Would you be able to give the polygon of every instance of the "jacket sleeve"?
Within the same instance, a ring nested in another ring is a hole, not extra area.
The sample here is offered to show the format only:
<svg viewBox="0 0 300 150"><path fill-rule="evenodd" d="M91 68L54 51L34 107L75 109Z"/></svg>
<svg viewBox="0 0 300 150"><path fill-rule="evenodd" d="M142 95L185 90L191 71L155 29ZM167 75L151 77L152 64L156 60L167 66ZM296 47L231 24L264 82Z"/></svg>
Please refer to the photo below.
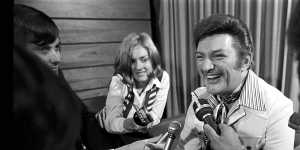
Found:
<svg viewBox="0 0 300 150"><path fill-rule="evenodd" d="M293 112L293 108L292 101L288 99L283 99L286 100L286 103L275 104L278 105L274 107L269 116L269 120L266 133L266 144L264 148L264 149L269 150L278 150L282 149L287 150L293 150L294 141L295 135L295 131L291 128L288 125L288 121Z"/></svg>
<svg viewBox="0 0 300 150"><path fill-rule="evenodd" d="M123 117L123 109L124 105L123 104L123 100L122 96L124 91L125 91L125 86L122 82L121 77L117 75L118 76L113 76L109 87L109 91L107 96L105 109L106 113L106 117L104 122L105 126L105 129L110 133L124 133L128 131L123 127L124 121L126 118Z"/></svg>
<svg viewBox="0 0 300 150"><path fill-rule="evenodd" d="M161 81L161 83L162 87L158 90L156 97L156 99L153 105L152 106L152 110L149 112L154 121L153 122L151 125L152 126L157 124L160 123L161 118L163 114L167 100L168 93L170 85L170 81L168 73L164 71L163 73L163 77Z"/></svg>

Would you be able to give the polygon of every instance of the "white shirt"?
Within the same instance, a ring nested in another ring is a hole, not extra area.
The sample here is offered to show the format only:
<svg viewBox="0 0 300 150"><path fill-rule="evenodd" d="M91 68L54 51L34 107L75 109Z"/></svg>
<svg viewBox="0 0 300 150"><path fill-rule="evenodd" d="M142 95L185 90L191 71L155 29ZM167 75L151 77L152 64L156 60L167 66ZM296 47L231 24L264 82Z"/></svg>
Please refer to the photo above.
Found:
<svg viewBox="0 0 300 150"><path fill-rule="evenodd" d="M128 93L128 89L127 85L122 82L123 79L121 75L116 75L112 77L110 85L105 108L106 116L104 120L104 124L105 128L108 132L115 133L124 133L128 132L123 126L124 120L127 119L123 117L124 103L125 98ZM150 104L151 110L149 113L154 120L148 127L158 124L160 121L166 104L170 81L169 80L169 76L167 72L163 71L162 79L159 82L158 78L154 78L150 81L141 94L138 94L137 89L133 86L134 100L134 104L140 108L142 107L145 99L146 92L152 88L155 84L158 90L151 106ZM133 106L128 114L127 118L132 118L136 111Z"/></svg>

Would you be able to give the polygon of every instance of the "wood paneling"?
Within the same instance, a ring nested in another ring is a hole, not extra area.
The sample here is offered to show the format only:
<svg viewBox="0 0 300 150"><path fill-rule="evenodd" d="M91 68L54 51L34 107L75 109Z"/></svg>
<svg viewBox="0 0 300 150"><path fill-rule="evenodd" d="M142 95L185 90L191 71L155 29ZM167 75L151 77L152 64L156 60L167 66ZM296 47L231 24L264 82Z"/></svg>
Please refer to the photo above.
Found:
<svg viewBox="0 0 300 150"><path fill-rule="evenodd" d="M114 44L98 44L70 45L62 45L62 53L63 57L62 68L65 69L80 67L101 66L110 65L108 64L113 65L114 63L115 56L117 55L119 46L121 44L118 43Z"/></svg>
<svg viewBox="0 0 300 150"><path fill-rule="evenodd" d="M72 69L68 70L68 69L63 70L64 75L67 80L70 84L73 90L77 91L81 91L86 89L90 89L107 87L109 86L108 84L112 76L113 72L114 71L113 66L107 66L103 67L92 67L84 68Z"/></svg>
<svg viewBox="0 0 300 150"><path fill-rule="evenodd" d="M103 96L107 95L108 91L108 88L100 88L98 89L89 90L78 92L77 93L77 94L83 101L87 99L93 98L99 96Z"/></svg>
<svg viewBox="0 0 300 150"><path fill-rule="evenodd" d="M123 21L109 20L111 21L103 20L64 20L56 19L54 20L59 27L61 31L61 35L62 43L84 43L107 42L121 42L124 37L128 34L132 32L146 32L150 34L150 27L151 29L150 21Z"/></svg>
<svg viewBox="0 0 300 150"><path fill-rule="evenodd" d="M15 0L15 3L20 3L28 5L43 11L48 15L52 17L59 18L99 18L112 19L116 18L127 19L150 19L150 11L149 4L148 0Z"/></svg>

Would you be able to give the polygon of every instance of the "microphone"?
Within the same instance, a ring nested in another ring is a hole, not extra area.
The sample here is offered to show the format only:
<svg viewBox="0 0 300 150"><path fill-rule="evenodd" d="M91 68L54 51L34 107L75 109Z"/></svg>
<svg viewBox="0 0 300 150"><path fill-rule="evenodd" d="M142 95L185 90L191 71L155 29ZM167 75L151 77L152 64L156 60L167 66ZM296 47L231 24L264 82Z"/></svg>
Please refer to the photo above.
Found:
<svg viewBox="0 0 300 150"><path fill-rule="evenodd" d="M213 111L211 107L208 103L207 100L203 99L199 99L199 103L194 102L193 107L197 119L204 122L204 123L208 124L215 130L218 135L220 135L220 130L213 116Z"/></svg>
<svg viewBox="0 0 300 150"><path fill-rule="evenodd" d="M164 150L169 150L171 149L171 145L172 145L175 138L175 135L179 128L180 130L181 126L181 123L177 121L174 121L170 123L168 129L167 134L168 132L167 136L167 140L166 143L164 147Z"/></svg>
<svg viewBox="0 0 300 150"><path fill-rule="evenodd" d="M300 133L300 113L294 112L289 119L289 121L288 126L295 130L295 131Z"/></svg>

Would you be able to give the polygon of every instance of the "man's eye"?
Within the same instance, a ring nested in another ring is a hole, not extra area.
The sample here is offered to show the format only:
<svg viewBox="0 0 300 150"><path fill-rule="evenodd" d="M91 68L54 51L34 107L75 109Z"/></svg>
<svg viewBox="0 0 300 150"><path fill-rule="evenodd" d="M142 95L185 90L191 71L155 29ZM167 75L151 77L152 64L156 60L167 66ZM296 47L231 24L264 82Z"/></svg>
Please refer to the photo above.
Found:
<svg viewBox="0 0 300 150"><path fill-rule="evenodd" d="M41 46L40 51L45 54L49 52L49 47L42 47Z"/></svg>
<svg viewBox="0 0 300 150"><path fill-rule="evenodd" d="M204 57L201 55L196 55L196 59L199 61L203 60Z"/></svg>
<svg viewBox="0 0 300 150"><path fill-rule="evenodd" d="M224 54L219 54L212 56L217 59L222 59L226 57Z"/></svg>
<svg viewBox="0 0 300 150"><path fill-rule="evenodd" d="M62 51L61 50L61 46L59 45L55 47L55 51L58 52Z"/></svg>
<svg viewBox="0 0 300 150"><path fill-rule="evenodd" d="M137 61L135 59L131 59L131 63L133 64Z"/></svg>

